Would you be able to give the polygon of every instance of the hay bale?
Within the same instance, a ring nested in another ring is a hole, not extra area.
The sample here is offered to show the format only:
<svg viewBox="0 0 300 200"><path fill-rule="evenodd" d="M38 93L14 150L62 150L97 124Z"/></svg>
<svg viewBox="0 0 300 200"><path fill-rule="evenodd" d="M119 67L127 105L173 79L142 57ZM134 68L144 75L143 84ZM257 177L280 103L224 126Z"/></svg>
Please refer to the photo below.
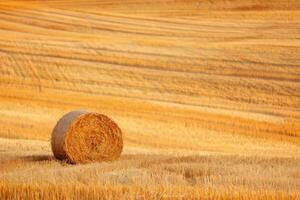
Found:
<svg viewBox="0 0 300 200"><path fill-rule="evenodd" d="M55 157L60 160L66 160L71 163L87 163L95 161L109 161L117 159L121 154L123 147L122 133L118 125L105 115L94 113L90 113L83 111L73 111L63 116L57 123L54 129L53 128L51 143L53 152Z"/></svg>

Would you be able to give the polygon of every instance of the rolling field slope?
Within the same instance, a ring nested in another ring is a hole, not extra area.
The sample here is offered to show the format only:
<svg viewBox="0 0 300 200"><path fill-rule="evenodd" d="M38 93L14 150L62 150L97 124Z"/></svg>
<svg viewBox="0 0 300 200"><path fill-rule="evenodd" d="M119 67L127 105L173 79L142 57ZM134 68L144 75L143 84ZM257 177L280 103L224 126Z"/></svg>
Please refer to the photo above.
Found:
<svg viewBox="0 0 300 200"><path fill-rule="evenodd" d="M81 197L99 197L116 198L125 194L124 199L156 199L211 198L215 199L230 198L300 198L300 4L297 0L281 1L246 0L200 1L192 0L184 1L116 0L16 1L0 0L0 197L13 198L14 193L19 193L28 198L72 198L74 194ZM55 161L51 152L49 139L56 121L65 113L74 109L85 109L104 113L110 116L119 124L125 136L125 148L122 158L117 162L72 166Z"/></svg>

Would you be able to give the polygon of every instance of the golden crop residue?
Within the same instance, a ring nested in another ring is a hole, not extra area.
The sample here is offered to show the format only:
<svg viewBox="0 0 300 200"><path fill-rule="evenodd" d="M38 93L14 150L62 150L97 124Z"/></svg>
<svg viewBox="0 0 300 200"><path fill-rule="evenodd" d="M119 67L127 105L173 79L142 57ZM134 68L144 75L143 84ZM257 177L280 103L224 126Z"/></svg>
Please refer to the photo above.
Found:
<svg viewBox="0 0 300 200"><path fill-rule="evenodd" d="M96 198L100 197L132 199L198 199L206 195L210 199L299 199L300 125L300 41L300 3L296 0L285 2L256 0L234 1L184 1L116 0L18 1L0 1L0 197L11 198L18 194L25 198L48 199ZM65 113L78 108L107 114L120 126L124 135L124 153L117 161L74 166L55 160L51 151L50 142L51 133L57 121Z"/></svg>

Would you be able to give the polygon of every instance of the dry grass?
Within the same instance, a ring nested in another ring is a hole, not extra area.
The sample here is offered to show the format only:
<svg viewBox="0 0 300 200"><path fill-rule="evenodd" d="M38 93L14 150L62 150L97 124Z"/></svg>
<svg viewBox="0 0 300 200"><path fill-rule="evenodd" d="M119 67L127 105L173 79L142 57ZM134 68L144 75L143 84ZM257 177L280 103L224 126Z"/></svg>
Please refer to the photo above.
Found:
<svg viewBox="0 0 300 200"><path fill-rule="evenodd" d="M9 198L16 193L22 194L25 198L48 199L79 197L101 197L116 198L122 195L126 198L133 199L141 193L148 198L159 198L171 191L187 198L286 199L299 197L300 177L300 62L299 58L300 50L300 3L296 0L290 0L285 2L257 0L234 1L172 1L129 0L89 1L70 0L64 1L13 1L0 1L0 196ZM112 117L124 132L124 154L119 161L108 163L71 166L55 161L52 156L49 145L50 134L57 120L65 113L75 109L94 110Z"/></svg>
<svg viewBox="0 0 300 200"><path fill-rule="evenodd" d="M271 156L253 155L223 155L219 153L212 153L196 152L192 153L166 152L160 151L159 153L147 152L140 148L135 148L126 146L123 154L118 161L105 163L97 163L82 165L69 165L63 162L57 162L53 156L48 142L25 140L1 139L0 180L0 195L9 196L18 194L29 198L33 195L37 195L35 199L49 199L72 198L74 194L78 198L85 198L91 195L96 198L106 193L103 197L116 198L123 195L123 199L131 199L141 195L146 195L145 199L174 199L168 195L176 195L176 199L186 199L203 197L209 199L226 199L230 198L243 199L292 199L299 198L299 191L300 183L299 174L300 158L294 155L283 157L275 155Z"/></svg>
<svg viewBox="0 0 300 200"><path fill-rule="evenodd" d="M260 191L239 190L234 188L230 189L218 188L183 187L150 187L128 186L119 186L111 185L99 186L73 185L75 184L65 185L44 184L40 185L24 184L0 184L0 191L0 195L6 199L21 199L18 195L13 194L23 194L24 199L46 199L50 197L50 199L120 199L124 200L139 199L148 199L152 200L163 199L212 199L221 200L230 199L234 200L241 199L253 199L257 200L264 199L291 199L299 198L299 195L292 193L269 191L264 190ZM3 191L8 191L6 190L12 191L9 193L1 193Z"/></svg>

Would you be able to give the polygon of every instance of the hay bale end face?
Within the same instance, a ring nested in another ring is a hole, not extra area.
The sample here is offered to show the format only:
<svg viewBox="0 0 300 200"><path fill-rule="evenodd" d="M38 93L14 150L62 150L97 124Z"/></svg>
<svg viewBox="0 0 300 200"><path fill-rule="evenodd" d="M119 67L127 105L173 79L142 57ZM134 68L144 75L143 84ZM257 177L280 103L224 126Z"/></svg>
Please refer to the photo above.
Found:
<svg viewBox="0 0 300 200"><path fill-rule="evenodd" d="M82 111L72 111L61 118L53 129L51 143L53 152L55 157L60 160L65 160L71 163L84 163L104 161L111 161L120 157L123 147L122 132L116 123L106 116L101 114Z"/></svg>

